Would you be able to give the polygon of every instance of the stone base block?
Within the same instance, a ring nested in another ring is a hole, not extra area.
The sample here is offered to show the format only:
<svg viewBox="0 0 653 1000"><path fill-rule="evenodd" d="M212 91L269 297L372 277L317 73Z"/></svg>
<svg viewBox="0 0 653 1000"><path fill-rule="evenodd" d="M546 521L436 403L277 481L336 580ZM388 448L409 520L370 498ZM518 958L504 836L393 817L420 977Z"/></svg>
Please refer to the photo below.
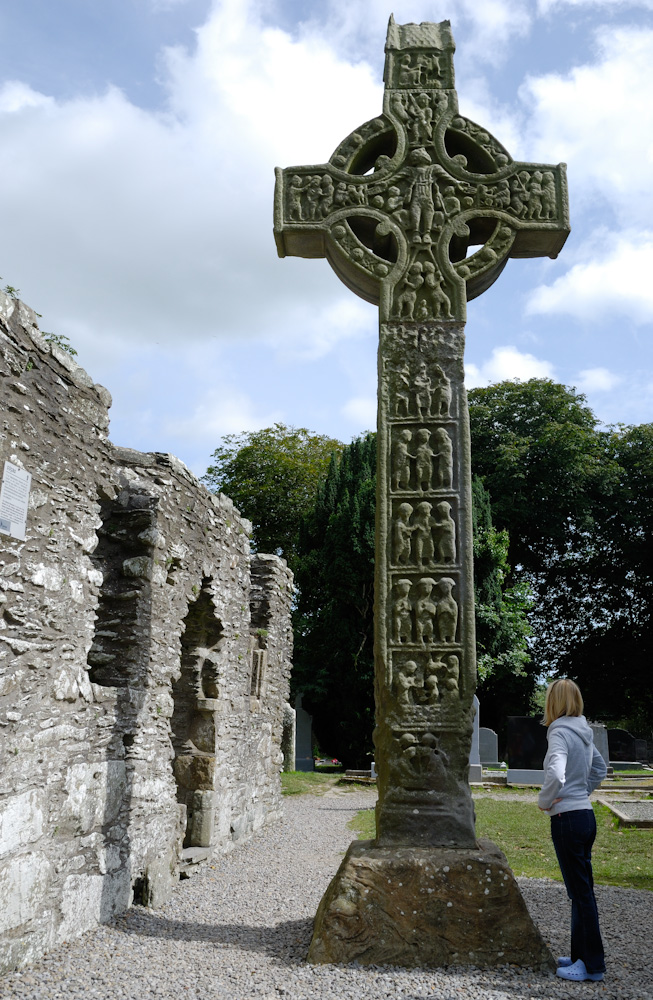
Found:
<svg viewBox="0 0 653 1000"><path fill-rule="evenodd" d="M507 772L507 782L517 784L534 784L539 785L543 784L544 778L544 771L540 769L525 769L509 768Z"/></svg>
<svg viewBox="0 0 653 1000"><path fill-rule="evenodd" d="M477 849L418 847L376 847L372 841L353 842L320 904L308 956L310 963L325 963L435 967L451 965L495 966L507 963L540 970L556 970L555 961L530 916L505 856L492 842L480 840Z"/></svg>

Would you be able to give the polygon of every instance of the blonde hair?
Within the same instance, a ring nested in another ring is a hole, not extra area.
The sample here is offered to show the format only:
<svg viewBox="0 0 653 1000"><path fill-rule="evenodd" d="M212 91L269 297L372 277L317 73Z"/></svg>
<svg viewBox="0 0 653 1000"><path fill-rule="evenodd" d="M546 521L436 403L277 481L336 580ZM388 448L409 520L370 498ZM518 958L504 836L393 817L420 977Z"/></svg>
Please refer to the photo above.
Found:
<svg viewBox="0 0 653 1000"><path fill-rule="evenodd" d="M577 717L583 715L583 699L579 687L570 679L557 679L549 685L546 693L544 717L544 722L547 727L554 721L563 716Z"/></svg>

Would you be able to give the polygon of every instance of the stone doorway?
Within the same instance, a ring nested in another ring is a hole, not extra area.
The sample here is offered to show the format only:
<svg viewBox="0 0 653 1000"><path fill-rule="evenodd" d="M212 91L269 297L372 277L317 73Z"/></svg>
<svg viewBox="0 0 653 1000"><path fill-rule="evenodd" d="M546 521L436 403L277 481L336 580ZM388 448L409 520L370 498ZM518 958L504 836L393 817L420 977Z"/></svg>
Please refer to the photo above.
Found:
<svg viewBox="0 0 653 1000"><path fill-rule="evenodd" d="M216 760L216 737L215 714L220 696L220 667L224 642L223 627L215 611L210 578L204 578L196 600L189 605L181 638L181 672L172 689L174 709L171 721L171 735L174 752L173 769L177 785L177 799L186 809L186 831L183 845L185 849L195 847L209 848L212 844L214 825L214 792Z"/></svg>

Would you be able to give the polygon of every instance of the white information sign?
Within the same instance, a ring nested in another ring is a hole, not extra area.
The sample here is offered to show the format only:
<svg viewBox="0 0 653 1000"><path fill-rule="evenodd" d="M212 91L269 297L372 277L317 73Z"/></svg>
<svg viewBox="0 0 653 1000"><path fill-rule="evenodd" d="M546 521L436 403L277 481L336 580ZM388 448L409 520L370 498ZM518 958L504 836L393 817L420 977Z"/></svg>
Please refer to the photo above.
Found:
<svg viewBox="0 0 653 1000"><path fill-rule="evenodd" d="M21 469L9 461L5 461L0 494L0 532L21 540L25 540L25 536L29 496L31 483L31 474Z"/></svg>

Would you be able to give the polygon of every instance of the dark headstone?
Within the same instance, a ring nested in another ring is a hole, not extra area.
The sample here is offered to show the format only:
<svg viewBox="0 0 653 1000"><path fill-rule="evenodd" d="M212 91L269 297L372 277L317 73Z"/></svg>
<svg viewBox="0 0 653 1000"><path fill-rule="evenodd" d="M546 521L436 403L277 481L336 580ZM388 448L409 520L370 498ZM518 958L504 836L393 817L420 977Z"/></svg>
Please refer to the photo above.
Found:
<svg viewBox="0 0 653 1000"><path fill-rule="evenodd" d="M296 746L295 767L297 771L314 771L314 765L312 731L312 716L302 708L302 696L298 695L295 702L296 722Z"/></svg>
<svg viewBox="0 0 653 1000"><path fill-rule="evenodd" d="M636 745L636 741L630 733L622 729L608 729L608 739L610 760L616 762L625 761L632 762L637 760Z"/></svg>
<svg viewBox="0 0 653 1000"><path fill-rule="evenodd" d="M508 743L507 755L510 769L541 770L547 749L546 729L538 719L527 717L508 717L507 739Z"/></svg>

